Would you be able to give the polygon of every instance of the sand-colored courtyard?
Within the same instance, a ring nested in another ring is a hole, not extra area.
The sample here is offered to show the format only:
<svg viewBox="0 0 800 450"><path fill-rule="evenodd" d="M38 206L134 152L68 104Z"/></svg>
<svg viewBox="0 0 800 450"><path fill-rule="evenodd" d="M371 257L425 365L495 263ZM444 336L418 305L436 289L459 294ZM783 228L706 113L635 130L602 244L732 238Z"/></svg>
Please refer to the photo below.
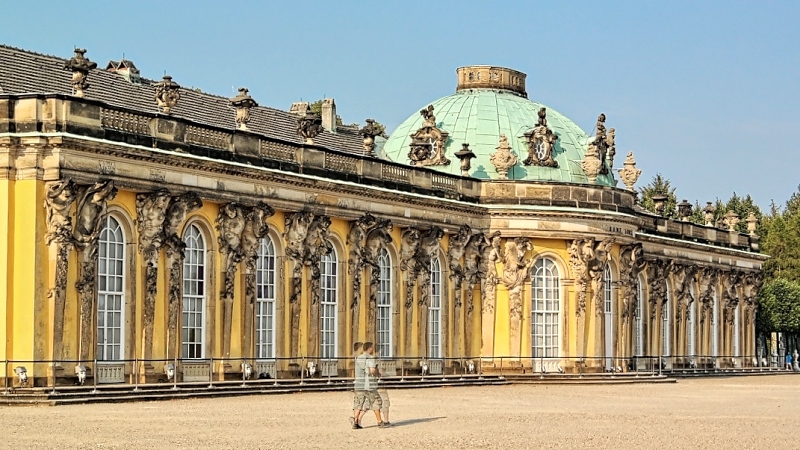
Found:
<svg viewBox="0 0 800 450"><path fill-rule="evenodd" d="M348 422L351 394L344 392L311 393L133 403L78 405L51 407L0 407L1 448L186 448L233 449L490 448L799 448L796 431L800 418L800 377L793 375L682 379L678 383L622 385L527 385L396 390L391 392L393 428L378 429L372 414L364 420L364 430L351 430Z"/></svg>

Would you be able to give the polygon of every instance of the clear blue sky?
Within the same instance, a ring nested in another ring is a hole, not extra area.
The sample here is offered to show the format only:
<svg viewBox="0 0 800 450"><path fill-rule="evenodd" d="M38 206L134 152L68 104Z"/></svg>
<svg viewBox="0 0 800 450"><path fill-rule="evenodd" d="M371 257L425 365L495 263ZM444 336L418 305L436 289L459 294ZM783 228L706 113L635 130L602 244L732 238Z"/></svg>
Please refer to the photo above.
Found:
<svg viewBox="0 0 800 450"><path fill-rule="evenodd" d="M587 2L481 1L155 1L8 2L0 10L0 43L69 58L75 45L89 49L86 56L102 65L123 55L136 63L145 78L159 79L165 70L181 85L231 97L236 86L247 86L260 104L287 110L293 101L335 97L339 113L347 124L374 117L391 130L426 104L455 91L455 67L476 64L502 65L527 72L529 98L562 112L590 133L600 111L608 115L607 126L617 128L617 165L631 149L643 173L638 185L647 184L658 171L672 181L679 197L692 201L727 200L733 192L752 195L763 210L773 200L782 206L800 183L800 23L800 2L752 1Z"/></svg>

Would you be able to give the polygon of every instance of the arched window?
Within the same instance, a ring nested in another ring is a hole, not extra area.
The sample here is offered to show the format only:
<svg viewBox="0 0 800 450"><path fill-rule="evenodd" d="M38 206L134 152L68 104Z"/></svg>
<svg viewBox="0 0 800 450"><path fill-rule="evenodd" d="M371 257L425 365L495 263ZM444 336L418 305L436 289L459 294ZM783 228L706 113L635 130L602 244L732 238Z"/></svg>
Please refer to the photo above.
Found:
<svg viewBox="0 0 800 450"><path fill-rule="evenodd" d="M275 325L276 283L276 261L275 248L271 239L267 236L260 240L257 256L256 281L256 358L261 359L272 359L276 358Z"/></svg>
<svg viewBox="0 0 800 450"><path fill-rule="evenodd" d="M333 359L337 357L337 347L338 341L337 324L338 302L338 274L337 255L335 249L329 254L323 255L321 259L321 276L320 283L321 289L320 340L320 356L324 359Z"/></svg>
<svg viewBox="0 0 800 450"><path fill-rule="evenodd" d="M604 318L605 342L604 347L606 359L606 369L614 369L612 357L614 356L613 344L614 340L614 323L613 319L614 307L613 301L614 297L614 283L612 271L610 265L606 264L603 275L604 279Z"/></svg>
<svg viewBox="0 0 800 450"><path fill-rule="evenodd" d="M197 226L191 224L185 233L184 242L186 246L183 270L182 338L182 358L191 359L199 359L204 357L205 323L206 269L206 249L203 236Z"/></svg>
<svg viewBox="0 0 800 450"><path fill-rule="evenodd" d="M124 343L125 275L125 239L123 231L118 221L109 215L106 219L98 240L98 264L97 281L98 285L97 296L97 360L102 361L115 361L123 359Z"/></svg>
<svg viewBox="0 0 800 450"><path fill-rule="evenodd" d="M695 287L693 283L690 286L690 294L692 299L694 299L689 306L689 314L687 324L687 349L690 356L696 356L696 316L699 301L698 300L695 293Z"/></svg>
<svg viewBox="0 0 800 450"><path fill-rule="evenodd" d="M388 252L382 248L378 260L378 269L379 273L377 299L377 348L380 357L387 358L392 358L392 281L391 258Z"/></svg>
<svg viewBox="0 0 800 450"><path fill-rule="evenodd" d="M531 329L532 357L560 357L560 332L559 328L560 308L560 278L558 269L554 261L548 258L542 258L537 260L532 270L532 314Z"/></svg>
<svg viewBox="0 0 800 450"><path fill-rule="evenodd" d="M670 304L671 298L669 285L667 283L666 300L662 307L662 323L661 327L662 347L662 356L669 356L671 348L670 347L670 315L671 311Z"/></svg>
<svg viewBox="0 0 800 450"><path fill-rule="evenodd" d="M644 309L644 299L645 295L644 286L645 284L640 276L637 280L635 307L634 311L635 323L635 356L644 356L644 323L643 319Z"/></svg>
<svg viewBox="0 0 800 450"><path fill-rule="evenodd" d="M718 356L718 348L719 342L718 327L719 317L717 291L716 287L712 287L712 301L713 299L712 307L712 314L710 327L711 339L711 347L712 357Z"/></svg>
<svg viewBox="0 0 800 450"><path fill-rule="evenodd" d="M431 261L430 301L428 317L429 321L428 326L428 357L432 359L437 359L442 357L442 338L441 334L442 308L442 279L441 266L438 256Z"/></svg>

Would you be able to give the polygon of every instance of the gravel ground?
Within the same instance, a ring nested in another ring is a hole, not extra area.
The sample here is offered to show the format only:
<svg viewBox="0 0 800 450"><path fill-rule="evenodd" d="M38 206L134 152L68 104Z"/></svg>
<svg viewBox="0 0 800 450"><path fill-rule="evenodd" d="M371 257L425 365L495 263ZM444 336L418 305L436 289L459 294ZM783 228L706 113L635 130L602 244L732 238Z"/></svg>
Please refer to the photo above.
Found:
<svg viewBox="0 0 800 450"><path fill-rule="evenodd" d="M0 448L180 448L239 449L484 448L798 448L795 429L800 420L800 376L772 376L716 378L681 380L677 383L624 385L529 385L390 390L392 428L378 429L372 413L363 420L364 430L351 430L348 421L353 394L342 392L252 396L247 397L48 407L0 407Z"/></svg>

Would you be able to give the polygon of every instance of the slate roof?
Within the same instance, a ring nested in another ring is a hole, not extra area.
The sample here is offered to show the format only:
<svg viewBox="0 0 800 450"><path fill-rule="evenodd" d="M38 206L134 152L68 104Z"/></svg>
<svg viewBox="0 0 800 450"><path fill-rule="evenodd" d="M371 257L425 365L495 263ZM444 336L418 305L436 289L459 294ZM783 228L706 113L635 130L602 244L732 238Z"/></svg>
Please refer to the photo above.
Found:
<svg viewBox="0 0 800 450"><path fill-rule="evenodd" d="M32 52L0 44L0 94L49 93L72 94L71 71L63 69L67 59ZM87 80L90 85L85 91L85 98L97 100L111 105L149 113L159 113L154 97L154 80L141 78L141 84L133 84L117 74L98 68L90 72ZM195 91L191 89L180 88L181 97L176 107L172 108L170 116L231 130L236 129L234 108L230 106L228 98ZM304 141L296 132L296 116L285 111L261 106L251 109L251 119L247 126L250 131L267 137L300 144ZM326 148L360 155L364 154L362 137L353 128L337 128L337 133L323 132L314 139L315 144Z"/></svg>

